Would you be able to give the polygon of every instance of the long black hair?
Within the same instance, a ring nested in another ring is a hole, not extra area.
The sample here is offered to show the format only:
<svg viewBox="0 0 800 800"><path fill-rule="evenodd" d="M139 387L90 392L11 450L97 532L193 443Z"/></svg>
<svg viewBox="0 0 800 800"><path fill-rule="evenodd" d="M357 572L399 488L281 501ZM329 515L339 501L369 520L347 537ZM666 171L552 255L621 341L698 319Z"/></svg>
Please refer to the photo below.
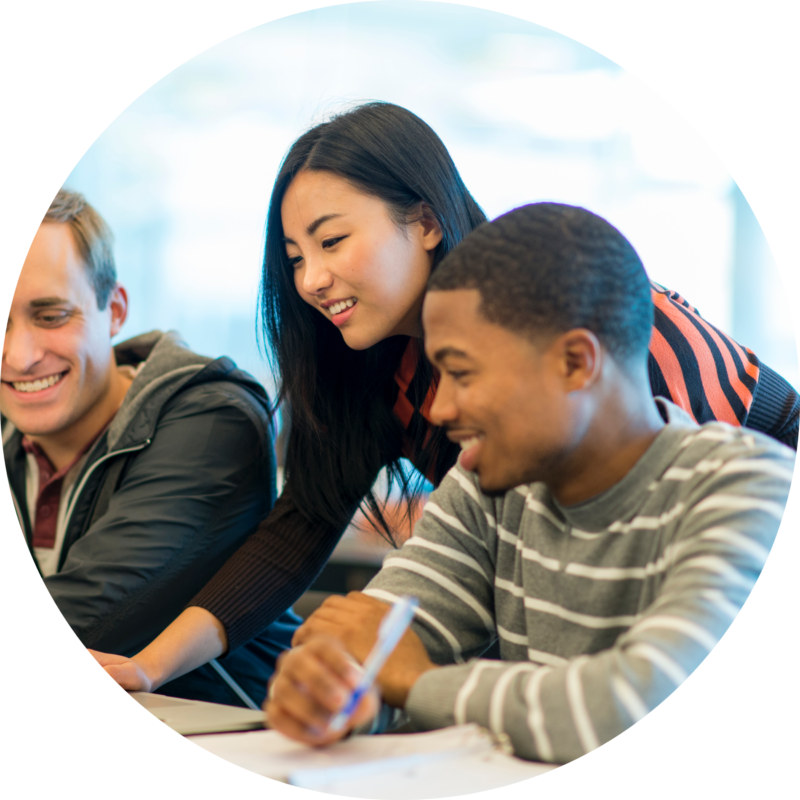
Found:
<svg viewBox="0 0 800 800"><path fill-rule="evenodd" d="M442 239L433 252L433 267L486 217L466 188L444 144L426 123L409 111L393 104L374 102L354 108L310 129L292 145L278 172L269 205L260 301L262 334L272 348L266 348L282 381L278 402L288 402L292 421L286 450L285 473L296 507L310 518L339 526L346 524L361 501L373 523L391 540L392 536L372 487L380 468L386 465L390 483L396 483L411 509L418 497L422 478L409 476L400 466L404 434L412 438L415 467L438 483L458 456L442 429L431 430L418 415L407 432L392 411L398 389L394 377L410 337L395 335L359 352L348 347L337 329L298 295L284 245L281 212L284 192L300 170L325 171L342 178L361 191L385 202L392 218L400 226L420 218L423 202L442 230ZM417 369L410 391L414 405L419 408L434 379L433 368L424 356L420 342Z"/></svg>

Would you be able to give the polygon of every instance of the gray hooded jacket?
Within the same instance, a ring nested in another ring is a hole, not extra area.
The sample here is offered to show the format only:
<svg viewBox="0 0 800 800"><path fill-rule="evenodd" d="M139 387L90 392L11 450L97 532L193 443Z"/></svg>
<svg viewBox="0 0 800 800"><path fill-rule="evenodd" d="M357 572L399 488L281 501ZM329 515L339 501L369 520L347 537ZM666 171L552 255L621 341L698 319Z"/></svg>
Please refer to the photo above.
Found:
<svg viewBox="0 0 800 800"><path fill-rule="evenodd" d="M263 387L226 357L211 359L188 351L175 334L156 331L126 341L114 348L118 364L142 365L112 423L93 446L69 497L63 547L56 573L44 579L49 591L76 634L88 648L131 656L155 638L180 612L270 511L275 499L275 468L271 434L269 401ZM260 636L224 659L225 668L257 704L261 702L277 655L287 647L298 620L291 612L280 617ZM25 457L20 432L4 419L3 434L5 462L19 518L30 547L32 533L25 500ZM208 665L162 687L165 693L221 702L240 702Z"/></svg>

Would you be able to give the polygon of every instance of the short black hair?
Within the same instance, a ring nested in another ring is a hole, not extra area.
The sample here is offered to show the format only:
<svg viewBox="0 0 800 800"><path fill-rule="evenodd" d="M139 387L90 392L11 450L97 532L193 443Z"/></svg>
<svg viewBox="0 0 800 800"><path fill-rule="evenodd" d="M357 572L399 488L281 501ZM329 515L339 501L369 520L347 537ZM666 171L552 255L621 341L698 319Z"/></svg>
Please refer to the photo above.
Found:
<svg viewBox="0 0 800 800"><path fill-rule="evenodd" d="M536 338L578 328L589 329L617 362L627 365L646 359L653 326L653 311L649 281L638 254L624 236L604 219L583 208L554 203L537 203L518 208L478 227L447 255L429 280L428 289L435 292L477 288L481 296L479 311L489 321L513 332Z"/></svg>

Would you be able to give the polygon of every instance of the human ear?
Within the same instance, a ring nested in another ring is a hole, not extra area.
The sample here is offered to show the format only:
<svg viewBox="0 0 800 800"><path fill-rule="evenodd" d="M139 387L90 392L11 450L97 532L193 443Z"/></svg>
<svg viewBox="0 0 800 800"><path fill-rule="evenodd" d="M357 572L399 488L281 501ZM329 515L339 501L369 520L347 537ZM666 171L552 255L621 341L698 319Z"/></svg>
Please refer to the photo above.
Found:
<svg viewBox="0 0 800 800"><path fill-rule="evenodd" d="M439 224L435 216L432 212L427 203L421 203L421 216L419 222L421 226L422 236L422 243L425 250L430 251L434 250L442 240L443 233Z"/></svg>
<svg viewBox="0 0 800 800"><path fill-rule="evenodd" d="M562 372L567 391L574 391L588 388L598 379L602 363L602 352L600 344L595 334L586 329L574 329L560 336L558 340L558 345L562 366Z"/></svg>
<svg viewBox="0 0 800 800"><path fill-rule="evenodd" d="M110 336L113 337L120 331L127 317L128 309L128 304L127 291L121 284L117 283L113 289L109 297L108 306L110 310Z"/></svg>

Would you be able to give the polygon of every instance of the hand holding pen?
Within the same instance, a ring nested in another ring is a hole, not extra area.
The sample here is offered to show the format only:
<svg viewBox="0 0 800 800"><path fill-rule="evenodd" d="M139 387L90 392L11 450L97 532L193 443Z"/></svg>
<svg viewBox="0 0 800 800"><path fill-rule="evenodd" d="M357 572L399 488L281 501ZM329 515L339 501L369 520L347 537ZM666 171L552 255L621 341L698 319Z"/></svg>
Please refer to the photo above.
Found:
<svg viewBox="0 0 800 800"><path fill-rule="evenodd" d="M337 732L343 729L363 697L370 689L384 664L409 626L418 603L417 599L404 595L385 617L380 626L377 640L365 662L363 675L344 707L332 720L328 727L329 732Z"/></svg>
<svg viewBox="0 0 800 800"><path fill-rule="evenodd" d="M330 596L297 631L293 640L294 648L280 657L276 674L272 680L266 709L270 726L298 741L317 746L336 741L352 728L367 724L378 710L380 697L390 706L403 709L409 690L423 673L436 667L430 660L422 642L412 629L407 628L413 614L414 601L410 599L387 608L387 603L362 593L353 592L345 596ZM336 723L337 731L331 725L355 693L357 699L348 705L355 711ZM372 651L376 652L376 660L371 658Z"/></svg>

